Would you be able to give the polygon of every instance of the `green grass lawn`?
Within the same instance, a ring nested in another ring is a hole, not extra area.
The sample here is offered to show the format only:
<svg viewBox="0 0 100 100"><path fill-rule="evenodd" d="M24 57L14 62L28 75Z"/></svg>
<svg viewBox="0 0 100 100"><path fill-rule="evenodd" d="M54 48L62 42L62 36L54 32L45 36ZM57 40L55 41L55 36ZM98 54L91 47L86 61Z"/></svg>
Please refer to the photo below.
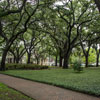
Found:
<svg viewBox="0 0 100 100"><path fill-rule="evenodd" d="M7 87L7 86L1 83L0 84L0 100L34 100L20 93L19 92Z"/></svg>
<svg viewBox="0 0 100 100"><path fill-rule="evenodd" d="M41 82L42 82L58 86L74 90L79 91L90 94L94 94L95 95L100 96L100 68L86 68L88 69L84 69L84 71L80 73L76 73L71 69L66 70L62 69L58 69L44 70L10 70L3 72L3 73L16 76L19 77L20 77L36 81Z"/></svg>

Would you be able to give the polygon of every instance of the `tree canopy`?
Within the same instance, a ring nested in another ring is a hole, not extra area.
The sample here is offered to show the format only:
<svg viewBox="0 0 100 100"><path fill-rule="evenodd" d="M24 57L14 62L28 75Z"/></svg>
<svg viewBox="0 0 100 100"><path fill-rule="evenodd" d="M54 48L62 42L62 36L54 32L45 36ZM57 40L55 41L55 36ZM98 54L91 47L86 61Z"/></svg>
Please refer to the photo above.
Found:
<svg viewBox="0 0 100 100"><path fill-rule="evenodd" d="M88 62L92 62L89 59L88 61L90 53L92 55L91 50L92 52L93 45L99 44L100 36L100 14L97 8L98 7L99 9L99 0L95 0L95 2L92 0L31 0L6 0L8 1L1 0L0 3L0 45L1 49L0 50L2 53L1 65L0 69L5 71L5 63L8 52L10 52L16 60L15 62L19 62L22 57L27 53L27 57L28 57L27 63L31 63L31 59L33 54L37 60L37 64L39 62L39 58L44 59L48 57L52 56L52 58L56 60L55 65L57 65L58 60L59 62L59 66L63 66L64 69L69 68L70 60L71 59L73 55L73 51L77 53L77 57L80 53L77 48L80 48L81 52L85 58L86 64L86 66L88 66ZM97 60L99 59L98 57L99 53L97 51L95 48L97 56ZM59 56L59 61L58 59Z"/></svg>

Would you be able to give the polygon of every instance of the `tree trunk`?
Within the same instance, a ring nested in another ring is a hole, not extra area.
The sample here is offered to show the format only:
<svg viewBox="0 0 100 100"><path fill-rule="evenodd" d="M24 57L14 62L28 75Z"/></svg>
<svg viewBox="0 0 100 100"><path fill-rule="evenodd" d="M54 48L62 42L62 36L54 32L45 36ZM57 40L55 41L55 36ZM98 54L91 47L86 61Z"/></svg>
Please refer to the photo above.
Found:
<svg viewBox="0 0 100 100"><path fill-rule="evenodd" d="M99 10L100 13L100 0L94 0Z"/></svg>
<svg viewBox="0 0 100 100"><path fill-rule="evenodd" d="M57 55L55 61L55 66L57 66L57 57L58 59Z"/></svg>
<svg viewBox="0 0 100 100"><path fill-rule="evenodd" d="M1 65L0 69L1 71L6 70L5 65L6 58L8 51L8 49L5 49L3 52L1 61Z"/></svg>
<svg viewBox="0 0 100 100"><path fill-rule="evenodd" d="M97 55L96 63L96 67L100 66L99 65L99 52Z"/></svg>
<svg viewBox="0 0 100 100"><path fill-rule="evenodd" d="M64 66L62 64L63 57L62 59L62 53L60 51L59 58L59 67L60 67Z"/></svg>
<svg viewBox="0 0 100 100"><path fill-rule="evenodd" d="M70 53L69 53L64 56L64 60L63 69L68 69L69 68L68 63L69 65L69 61Z"/></svg>
<svg viewBox="0 0 100 100"><path fill-rule="evenodd" d="M90 55L86 55L85 58L85 67L88 67L88 56Z"/></svg>
<svg viewBox="0 0 100 100"><path fill-rule="evenodd" d="M16 57L14 56L13 64L14 63L16 63Z"/></svg>
<svg viewBox="0 0 100 100"><path fill-rule="evenodd" d="M28 57L27 64L30 64L31 62L31 54L29 52Z"/></svg>
<svg viewBox="0 0 100 100"><path fill-rule="evenodd" d="M39 64L39 59L37 57L37 64Z"/></svg>
<svg viewBox="0 0 100 100"><path fill-rule="evenodd" d="M20 59L18 58L16 58L16 63L18 64Z"/></svg>
<svg viewBox="0 0 100 100"><path fill-rule="evenodd" d="M68 61L69 63L68 59L70 58L64 57L64 60L63 69L68 69Z"/></svg>
<svg viewBox="0 0 100 100"><path fill-rule="evenodd" d="M43 65L43 58L41 58L41 65Z"/></svg>
<svg viewBox="0 0 100 100"><path fill-rule="evenodd" d="M13 43L13 40L10 44L10 42L6 43L5 50L4 48L1 61L1 65L0 70L6 70L5 65L6 57L8 52L10 48Z"/></svg>
<svg viewBox="0 0 100 100"><path fill-rule="evenodd" d="M59 57L59 67L60 67L64 66L62 64L62 59L63 61L62 57Z"/></svg>

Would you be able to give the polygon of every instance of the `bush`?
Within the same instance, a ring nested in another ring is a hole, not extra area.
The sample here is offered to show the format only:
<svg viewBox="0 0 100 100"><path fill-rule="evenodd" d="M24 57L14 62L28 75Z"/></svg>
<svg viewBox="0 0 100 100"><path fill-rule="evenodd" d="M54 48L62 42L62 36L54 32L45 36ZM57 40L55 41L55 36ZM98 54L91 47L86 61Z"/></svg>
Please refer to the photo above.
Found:
<svg viewBox="0 0 100 100"><path fill-rule="evenodd" d="M89 64L88 67L96 67L96 65Z"/></svg>
<svg viewBox="0 0 100 100"><path fill-rule="evenodd" d="M81 65L81 61L78 57L77 59L75 59L72 66L75 72L76 71L78 72L83 71L83 67Z"/></svg>
<svg viewBox="0 0 100 100"><path fill-rule="evenodd" d="M6 64L6 69L10 70L15 69L29 69L32 70L30 69L34 70L47 69L48 69L48 66L41 65L33 64Z"/></svg>

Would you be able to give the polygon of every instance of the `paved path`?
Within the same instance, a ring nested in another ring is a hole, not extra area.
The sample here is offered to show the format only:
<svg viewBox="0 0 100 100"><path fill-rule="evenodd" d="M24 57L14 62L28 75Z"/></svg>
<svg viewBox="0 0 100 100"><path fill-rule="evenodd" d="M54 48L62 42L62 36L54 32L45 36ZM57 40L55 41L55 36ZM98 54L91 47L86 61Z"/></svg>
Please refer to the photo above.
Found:
<svg viewBox="0 0 100 100"><path fill-rule="evenodd" d="M34 82L26 80L13 77L5 75L0 74L0 82L1 82L9 86L10 87L11 87L17 90L22 92L22 93L26 94L31 97L37 100L100 100L100 98L95 97L88 95L76 92L70 90L64 89L57 87L45 84Z"/></svg>

